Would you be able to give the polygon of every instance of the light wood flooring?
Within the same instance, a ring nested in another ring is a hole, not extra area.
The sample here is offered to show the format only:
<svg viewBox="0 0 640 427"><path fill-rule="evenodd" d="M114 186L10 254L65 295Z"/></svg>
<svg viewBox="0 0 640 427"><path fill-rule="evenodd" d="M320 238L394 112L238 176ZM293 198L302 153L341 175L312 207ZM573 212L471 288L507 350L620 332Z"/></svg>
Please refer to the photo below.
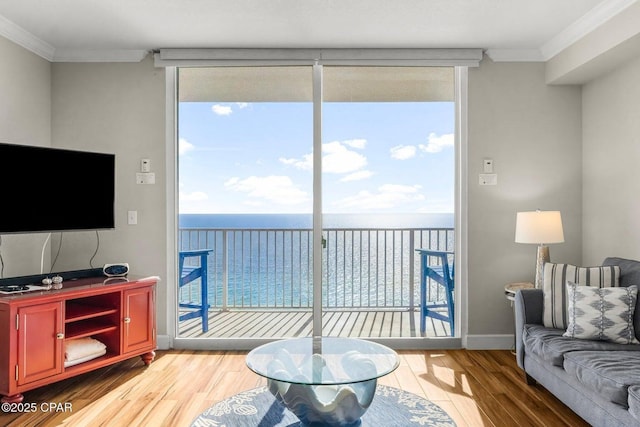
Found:
<svg viewBox="0 0 640 427"><path fill-rule="evenodd" d="M213 338L276 338L288 338L312 336L312 312L308 310L288 310L284 311L251 309L251 310L209 311L209 331L203 334L201 318L196 318L179 322L179 336L186 338L206 337ZM323 334L331 336L363 338L398 337L450 337L450 327L448 323L430 317L426 319L426 333L421 335L420 328L419 312L406 310L390 310L380 311L366 310L355 311L331 310L323 311Z"/></svg>
<svg viewBox="0 0 640 427"><path fill-rule="evenodd" d="M137 358L25 393L24 403L37 408L34 412L0 413L0 425L14 427L37 426L98 426L135 427L190 426L195 417L213 404L236 393L266 384L264 380L245 367L245 352L173 350L157 352L157 358L148 368ZM447 411L459 427L494 426L589 426L539 385L527 386L511 352L504 350L486 351L452 350L430 351L400 351L401 364L394 372L380 379L381 384L403 389L429 399ZM43 411L50 403L59 404L51 410ZM65 403L72 410L63 412Z"/></svg>

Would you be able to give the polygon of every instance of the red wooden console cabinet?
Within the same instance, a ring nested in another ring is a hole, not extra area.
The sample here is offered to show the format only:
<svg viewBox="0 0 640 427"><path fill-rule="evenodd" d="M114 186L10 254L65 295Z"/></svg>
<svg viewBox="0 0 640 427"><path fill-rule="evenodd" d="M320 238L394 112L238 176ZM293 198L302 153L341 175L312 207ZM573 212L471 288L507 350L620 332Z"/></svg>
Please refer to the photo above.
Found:
<svg viewBox="0 0 640 427"><path fill-rule="evenodd" d="M61 290L33 291L16 294L0 295L0 391L2 402L22 402L23 392L140 355L146 366L155 358L156 340L155 307L155 288L158 277L108 279L102 276L66 280ZM106 355L72 366L64 367L65 342L84 337L92 337L105 344L107 348Z"/></svg>

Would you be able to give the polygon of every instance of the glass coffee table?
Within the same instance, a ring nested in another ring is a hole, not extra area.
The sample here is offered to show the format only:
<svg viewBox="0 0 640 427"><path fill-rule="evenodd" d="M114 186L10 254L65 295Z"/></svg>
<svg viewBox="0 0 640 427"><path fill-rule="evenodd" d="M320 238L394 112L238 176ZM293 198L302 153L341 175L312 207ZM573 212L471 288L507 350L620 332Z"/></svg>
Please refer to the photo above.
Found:
<svg viewBox="0 0 640 427"><path fill-rule="evenodd" d="M277 400L298 417L303 425L326 426L359 426L363 415L373 400L377 383L377 379L392 372L398 367L399 359L395 351L383 345L361 339L324 337L312 338L308 337L275 341L256 348L247 355L246 364L251 370L267 379L268 387Z"/></svg>

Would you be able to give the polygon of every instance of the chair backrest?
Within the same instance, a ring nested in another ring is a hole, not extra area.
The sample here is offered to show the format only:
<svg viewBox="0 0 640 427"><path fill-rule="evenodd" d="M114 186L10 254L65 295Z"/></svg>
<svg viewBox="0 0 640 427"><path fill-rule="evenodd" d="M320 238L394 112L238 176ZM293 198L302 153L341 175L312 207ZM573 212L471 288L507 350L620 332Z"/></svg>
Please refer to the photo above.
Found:
<svg viewBox="0 0 640 427"><path fill-rule="evenodd" d="M438 251L430 249L416 249L416 252L418 252L427 265L435 265L442 266L442 271L443 279L450 283L447 285L452 288L455 277L455 265L454 252L450 251ZM449 258L451 258L451 266L449 266ZM431 262L435 258L437 262Z"/></svg>
<svg viewBox="0 0 640 427"><path fill-rule="evenodd" d="M207 267L207 256L214 251L211 249L200 249L198 250L187 250L179 252L179 285L182 286L196 279L196 278L204 276L206 279ZM185 265L185 258L200 258L198 266L189 266Z"/></svg>
<svg viewBox="0 0 640 427"><path fill-rule="evenodd" d="M437 258L437 265L441 265L443 269L443 273L446 278L447 276L449 280L453 281L454 277L455 263L454 256L454 252L450 251L441 251L426 249L416 249L422 256L426 256L430 264L431 264L430 260L433 258ZM449 263L449 259L451 256L451 266Z"/></svg>

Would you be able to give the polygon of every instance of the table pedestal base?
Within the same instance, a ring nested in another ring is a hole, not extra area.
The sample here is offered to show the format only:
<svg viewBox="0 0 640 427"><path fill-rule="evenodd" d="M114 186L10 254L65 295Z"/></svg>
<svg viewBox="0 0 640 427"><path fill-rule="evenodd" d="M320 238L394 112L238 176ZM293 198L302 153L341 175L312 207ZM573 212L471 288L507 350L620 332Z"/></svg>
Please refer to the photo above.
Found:
<svg viewBox="0 0 640 427"><path fill-rule="evenodd" d="M268 388L278 401L298 417L303 425L308 426L357 427L361 425L361 418L372 402L375 392L377 379L352 384L330 385L307 385L268 380Z"/></svg>

